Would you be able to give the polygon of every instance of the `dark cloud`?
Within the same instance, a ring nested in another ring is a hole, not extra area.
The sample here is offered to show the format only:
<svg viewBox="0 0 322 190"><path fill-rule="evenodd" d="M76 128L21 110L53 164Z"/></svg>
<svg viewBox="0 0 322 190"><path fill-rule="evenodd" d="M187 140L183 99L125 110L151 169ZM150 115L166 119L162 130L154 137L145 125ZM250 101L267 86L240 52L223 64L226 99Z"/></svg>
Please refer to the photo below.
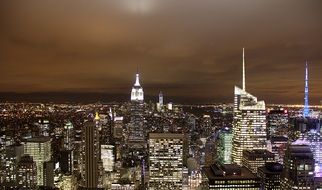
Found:
<svg viewBox="0 0 322 190"><path fill-rule="evenodd" d="M247 78L247 89L253 94L270 103L301 103L303 99L304 73L304 64L308 59L310 68L310 95L312 103L319 103L322 81L320 74L322 67L322 2L317 0L263 0L245 0L241 1L229 0L98 0L86 1L82 0L56 1L30 0L26 1L2 0L0 4L0 91L4 92L44 94L53 93L53 95L70 93L99 93L127 97L134 79L134 74L138 64L146 94L153 96L161 90L168 96L177 101L203 102L232 101L233 85L240 85L241 77L241 49L246 46ZM84 99L91 97L83 95Z"/></svg>

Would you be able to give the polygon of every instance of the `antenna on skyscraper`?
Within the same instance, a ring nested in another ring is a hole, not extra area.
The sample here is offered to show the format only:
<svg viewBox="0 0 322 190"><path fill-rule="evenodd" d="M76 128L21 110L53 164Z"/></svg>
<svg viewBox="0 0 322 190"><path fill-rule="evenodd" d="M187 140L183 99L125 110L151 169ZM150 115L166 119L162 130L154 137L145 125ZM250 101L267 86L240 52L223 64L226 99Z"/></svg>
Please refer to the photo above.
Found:
<svg viewBox="0 0 322 190"><path fill-rule="evenodd" d="M243 53L242 57L243 61L242 59L243 65L243 79L242 84L243 82L242 86L244 91L246 90L245 83L245 58L244 47L243 49Z"/></svg>
<svg viewBox="0 0 322 190"><path fill-rule="evenodd" d="M308 79L308 65L306 60L305 75L305 88L304 103L303 115L304 117L308 117L309 115L309 96L308 92L309 94Z"/></svg>

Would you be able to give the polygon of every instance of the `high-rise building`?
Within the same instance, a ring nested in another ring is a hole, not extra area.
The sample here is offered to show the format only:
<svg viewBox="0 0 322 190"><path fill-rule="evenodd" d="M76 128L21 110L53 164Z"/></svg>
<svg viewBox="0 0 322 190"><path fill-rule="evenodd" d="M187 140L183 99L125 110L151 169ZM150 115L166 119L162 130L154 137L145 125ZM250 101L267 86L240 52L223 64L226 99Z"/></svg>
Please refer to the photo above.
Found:
<svg viewBox="0 0 322 190"><path fill-rule="evenodd" d="M218 147L219 149L218 143L215 142L218 142L211 138L208 138L206 141L204 149L205 157L205 166L209 166L216 162L216 161L218 158Z"/></svg>
<svg viewBox="0 0 322 190"><path fill-rule="evenodd" d="M285 190L299 190L297 189L314 190L314 171L315 163L312 151L311 151L309 146L305 145L289 145L284 160L284 169L282 177L282 189Z"/></svg>
<svg viewBox="0 0 322 190"><path fill-rule="evenodd" d="M310 117L302 118L296 118L294 121L294 126L290 131L294 140L293 144L302 145L302 144L307 145L309 146L314 156L315 164L315 173L322 173L322 143L321 128L320 119L315 118L311 117L312 115L308 116Z"/></svg>
<svg viewBox="0 0 322 190"><path fill-rule="evenodd" d="M251 149L267 149L266 142L266 113L265 115L266 110L264 101L258 101L256 97L246 92L245 85L245 71L244 48L243 51L243 89L238 88L240 87L235 86L234 109L234 117L233 136L233 140L232 157L233 161L239 165L241 165L242 159L242 154L244 150Z"/></svg>
<svg viewBox="0 0 322 190"><path fill-rule="evenodd" d="M266 163L265 166L259 167L258 170L258 176L260 177L261 181L261 189L266 190L282 190L281 183L281 175L283 171L283 165L279 163Z"/></svg>
<svg viewBox="0 0 322 190"><path fill-rule="evenodd" d="M27 190L33 190L37 189L37 167L35 162L34 162L32 157L28 155L24 155L20 160L17 166L17 185L18 189Z"/></svg>
<svg viewBox="0 0 322 190"><path fill-rule="evenodd" d="M305 134L305 139L310 147L312 152L314 156L316 166L319 166L320 169L322 165L322 139L321 135L320 130L312 129ZM321 173L321 170L320 171Z"/></svg>
<svg viewBox="0 0 322 190"><path fill-rule="evenodd" d="M79 175L82 174L83 168L82 169L83 157L82 158L84 150L83 148L84 146L83 139L84 135L83 120L81 123L80 121L77 125L73 126L74 138L74 140L73 145L74 149L72 153L73 163L72 161L73 174Z"/></svg>
<svg viewBox="0 0 322 190"><path fill-rule="evenodd" d="M101 158L103 163L103 167L105 172L112 172L114 169L114 161L115 163L114 155L113 150L114 152L114 146L112 145L101 145Z"/></svg>
<svg viewBox="0 0 322 190"><path fill-rule="evenodd" d="M263 150L261 149L259 150L253 149L251 150L244 150L243 155L242 164L247 168L253 173L256 174L257 172L258 167L264 166L266 164L264 163L275 162L275 155L267 150Z"/></svg>
<svg viewBox="0 0 322 190"><path fill-rule="evenodd" d="M5 181L5 148L6 146L5 141L6 137L5 132L5 127L1 127L0 132L0 185L4 183Z"/></svg>
<svg viewBox="0 0 322 190"><path fill-rule="evenodd" d="M112 140L112 122L114 118L114 117L112 110L110 114L100 114L100 125L101 125L99 133L100 133L100 143L103 144L110 144ZM110 116L111 115L113 116Z"/></svg>
<svg viewBox="0 0 322 190"><path fill-rule="evenodd" d="M44 163L51 160L51 153L52 155L51 146L51 139L48 137L35 137L33 138L27 139L24 143L24 153L29 155L32 156L33 160L36 164L37 168L37 182L38 186L42 186L46 183L44 179Z"/></svg>
<svg viewBox="0 0 322 190"><path fill-rule="evenodd" d="M286 135L288 131L288 127L289 117L288 110L280 108L276 108L278 109L268 109L267 118L267 133L268 139L272 139L270 138L277 136L281 136Z"/></svg>
<svg viewBox="0 0 322 190"><path fill-rule="evenodd" d="M140 84L139 75L138 71L136 74L136 78L133 88L132 86L131 97L131 101L139 101L143 102L144 100L144 94L143 89Z"/></svg>
<svg viewBox="0 0 322 190"><path fill-rule="evenodd" d="M152 190L160 190L171 189L175 190L178 189L182 189L183 177L183 144L184 138L183 134L169 133L150 133L149 136L149 189Z"/></svg>
<svg viewBox="0 0 322 190"><path fill-rule="evenodd" d="M232 189L247 190L260 190L260 178L256 176L252 173L247 168L239 166L240 165L235 164L219 165L215 164L210 167L207 167L203 168L203 175L207 182L206 183L206 189L213 190L214 189L222 190L226 189L228 190Z"/></svg>
<svg viewBox="0 0 322 190"><path fill-rule="evenodd" d="M63 175L61 180L59 184L59 188L62 190L77 190L77 182L75 176L71 175Z"/></svg>
<svg viewBox="0 0 322 190"><path fill-rule="evenodd" d="M5 163L6 168L5 170L6 174L5 185L8 187L16 187L16 182L17 178L16 173L17 175L17 167L18 163L23 155L24 154L24 150L23 145L17 144L15 145L11 145L6 147L6 165Z"/></svg>
<svg viewBox="0 0 322 190"><path fill-rule="evenodd" d="M209 135L213 133L216 130L213 127L212 120L210 115L203 115L203 116L200 122L201 134L200 133L201 137L201 138L205 138L209 137Z"/></svg>
<svg viewBox="0 0 322 190"><path fill-rule="evenodd" d="M160 90L159 96L159 100L157 104L157 109L158 111L162 111L163 109L164 104L163 99L163 94Z"/></svg>
<svg viewBox="0 0 322 190"><path fill-rule="evenodd" d="M232 140L233 136L232 129L227 127L222 129L221 129L218 136L218 145L217 149L218 161L220 164L231 164L232 162L232 156L231 158L232 150Z"/></svg>
<svg viewBox="0 0 322 190"><path fill-rule="evenodd" d="M75 141L75 133L73 125L70 121L66 121L65 124L63 131L63 146L64 150L60 151L61 155L60 157L61 171L64 173L72 173L74 165L73 166L74 159Z"/></svg>
<svg viewBox="0 0 322 190"><path fill-rule="evenodd" d="M67 150L73 150L74 148L73 144L74 140L74 135L73 124L69 121L65 123L63 134L64 138L64 149Z"/></svg>
<svg viewBox="0 0 322 190"><path fill-rule="evenodd" d="M39 135L42 136L48 137L49 135L49 130L50 124L49 120L45 119L41 119L38 121L38 125L37 123L39 130Z"/></svg>
<svg viewBox="0 0 322 190"><path fill-rule="evenodd" d="M98 117L93 121L89 121L85 122L84 126L83 141L83 150L84 150L82 159L83 161L83 169L82 173L83 177L83 182L82 187L89 189L94 189L98 188L99 184L100 173L99 169L100 155L101 157L99 139L98 126L96 126L97 121L98 123L99 117Z"/></svg>
<svg viewBox="0 0 322 190"><path fill-rule="evenodd" d="M119 141L122 139L123 135L123 117L116 117L114 118L113 133L113 138Z"/></svg>
<svg viewBox="0 0 322 190"><path fill-rule="evenodd" d="M129 124L129 130L128 141L127 143L131 150L132 149L137 150L141 150L146 148L146 134L144 128L143 105L144 107L144 96L143 89L140 84L139 79L139 75L137 72L136 76L136 80L131 93L131 112L130 114L131 120Z"/></svg>
<svg viewBox="0 0 322 190"><path fill-rule="evenodd" d="M322 176L320 175L318 177L317 175L314 179L315 185L315 190L322 190Z"/></svg>
<svg viewBox="0 0 322 190"><path fill-rule="evenodd" d="M159 97L159 103L161 107L162 107L164 103L163 100L163 94L160 90Z"/></svg>
<svg viewBox="0 0 322 190"><path fill-rule="evenodd" d="M271 147L270 149L275 156L275 159L277 163L283 164L284 160L285 150L286 152L288 141L289 139L287 137L283 136L274 136L270 138L270 143Z"/></svg>
<svg viewBox="0 0 322 190"><path fill-rule="evenodd" d="M62 173L65 174L72 174L74 172L73 167L73 155L72 151L68 150L62 150L64 151L60 151L60 155L59 162L61 170Z"/></svg>
<svg viewBox="0 0 322 190"><path fill-rule="evenodd" d="M54 182L54 173L55 163L52 161L48 161L46 162L45 162L43 166L44 166L44 187L49 188L47 189L53 188L55 187Z"/></svg>
<svg viewBox="0 0 322 190"><path fill-rule="evenodd" d="M308 79L308 66L306 61L305 76L305 89L304 94L305 92L304 99L304 104L303 113L303 117L308 117L309 115L309 94Z"/></svg>

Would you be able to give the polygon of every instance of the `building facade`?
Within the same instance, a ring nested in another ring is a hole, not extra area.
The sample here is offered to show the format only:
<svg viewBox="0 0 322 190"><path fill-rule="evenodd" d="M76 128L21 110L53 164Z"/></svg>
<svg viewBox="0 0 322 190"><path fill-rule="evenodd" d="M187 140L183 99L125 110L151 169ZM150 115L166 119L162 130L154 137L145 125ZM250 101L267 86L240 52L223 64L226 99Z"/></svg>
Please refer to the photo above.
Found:
<svg viewBox="0 0 322 190"><path fill-rule="evenodd" d="M265 190L282 190L281 183L281 175L283 171L283 165L278 163L266 163L265 166L259 167L258 170L258 176L260 177L261 181L261 188Z"/></svg>
<svg viewBox="0 0 322 190"><path fill-rule="evenodd" d="M131 96L130 115L130 119L129 128L128 139L127 143L130 149L135 150L141 150L146 148L146 133L144 129L144 119L143 115L144 99L144 94L143 89L140 84L139 78L139 74L137 72L136 76L136 80L134 86L132 87Z"/></svg>
<svg viewBox="0 0 322 190"><path fill-rule="evenodd" d="M18 162L19 162L24 153L24 150L23 145L17 144L15 145L11 145L6 147L6 154L5 158L6 162L5 167L5 171L6 175L5 180L5 185L8 187L15 187L16 185L17 177L16 175Z"/></svg>
<svg viewBox="0 0 322 190"><path fill-rule="evenodd" d="M232 140L233 136L232 129L230 128L222 128L224 129L220 130L218 138L218 148L217 146L218 162L221 164L231 164L232 162L232 156L231 158L232 150Z"/></svg>
<svg viewBox="0 0 322 190"><path fill-rule="evenodd" d="M171 189L176 190L182 189L183 177L183 149L184 138L183 134L167 133L150 133L149 138L149 190L162 190Z"/></svg>
<svg viewBox="0 0 322 190"><path fill-rule="evenodd" d="M314 189L314 174L315 162L313 154L308 145L289 145L284 160L284 169L282 177L282 190L295 190L299 189L312 190Z"/></svg>
<svg viewBox="0 0 322 190"><path fill-rule="evenodd" d="M28 155L24 155L20 160L17 166L17 188L19 189L28 190L32 190L37 189L37 178L38 180L37 173L37 167L35 162L34 162L32 157Z"/></svg>
<svg viewBox="0 0 322 190"><path fill-rule="evenodd" d="M83 141L83 146L82 167L82 172L83 182L82 187L90 189L94 189L99 187L99 183L100 173L99 169L100 157L101 157L99 139L98 127L95 122L98 122L99 118L95 118L94 122L90 120L86 122L85 122L84 126Z"/></svg>
<svg viewBox="0 0 322 190"><path fill-rule="evenodd" d="M239 166L240 165L235 164L219 165L215 164L210 167L207 167L203 168L203 173L205 180L206 178L206 183L205 188L212 190L223 190L225 189L230 190L234 189L243 190L260 190L260 179L249 171L247 168Z"/></svg>
<svg viewBox="0 0 322 190"><path fill-rule="evenodd" d="M28 140L24 142L24 153L29 155L32 156L33 160L36 164L37 170L37 182L38 186L43 186L45 185L44 174L44 163L50 161L52 152L51 149L51 139L48 137L36 137L34 138L28 139Z"/></svg>
<svg viewBox="0 0 322 190"><path fill-rule="evenodd" d="M262 167L263 166L267 163L271 162L275 162L275 155L267 150L258 150L254 149L252 150L244 150L243 155L242 164L247 168L253 173L256 174L257 172L258 167Z"/></svg>
<svg viewBox="0 0 322 190"><path fill-rule="evenodd" d="M235 85L234 94L234 115L233 138L232 157L233 161L239 165L243 164L242 163L242 155L244 150L261 149L265 150L267 147L266 143L267 139L266 130L266 109L264 101L258 101L256 97L252 95L245 90L245 72L244 51L243 53L243 90Z"/></svg>

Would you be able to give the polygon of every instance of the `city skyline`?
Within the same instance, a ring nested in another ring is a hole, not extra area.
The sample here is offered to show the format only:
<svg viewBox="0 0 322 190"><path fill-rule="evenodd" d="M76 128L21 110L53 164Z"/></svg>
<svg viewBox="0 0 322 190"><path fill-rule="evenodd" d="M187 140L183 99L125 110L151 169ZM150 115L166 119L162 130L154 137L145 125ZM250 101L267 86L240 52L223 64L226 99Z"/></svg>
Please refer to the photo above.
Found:
<svg viewBox="0 0 322 190"><path fill-rule="evenodd" d="M245 46L245 51L248 91L269 103L293 103L302 104L304 95L304 75L305 61L308 61L310 76L310 104L320 104L322 79L319 74L322 67L322 46L319 42L322 26L321 1L270 1L258 3L253 0L241 2L203 0L202 2L188 1L184 4L171 1L147 0L129 1L91 1L88 5L79 0L76 5L73 1L52 3L33 1L25 2L2 1L0 8L2 15L0 21L0 63L2 68L0 72L0 101L71 101L84 102L107 101L128 101L128 91L133 83L137 65L140 69L141 82L148 100L156 100L160 90L164 93L165 101L195 103L232 102L233 86L241 84L241 49ZM288 9L291 2L292 9ZM186 9L179 9L182 5Z"/></svg>
<svg viewBox="0 0 322 190"><path fill-rule="evenodd" d="M23 1L1 0L0 8L0 190L14 189L43 190L253 190L322 190L322 74L322 0L316 0L158 0L57 0L53 1L33 0Z"/></svg>

